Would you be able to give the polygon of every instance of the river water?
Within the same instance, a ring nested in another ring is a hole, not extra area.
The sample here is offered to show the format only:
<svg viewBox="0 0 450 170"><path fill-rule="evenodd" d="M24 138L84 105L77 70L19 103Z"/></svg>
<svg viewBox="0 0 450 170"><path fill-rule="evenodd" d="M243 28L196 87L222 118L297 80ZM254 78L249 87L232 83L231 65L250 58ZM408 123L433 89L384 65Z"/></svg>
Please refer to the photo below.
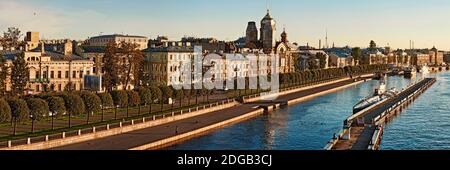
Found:
<svg viewBox="0 0 450 170"><path fill-rule="evenodd" d="M371 80L364 83L333 93L315 98L311 100L291 106L238 123L199 137L194 138L167 148L169 150L322 150L334 133L338 133L342 128L344 119L351 115L353 105L363 98L371 94L378 85L378 81ZM439 78L435 85L420 96L418 100L386 127L381 149L391 150L412 149L450 149L450 113L448 105L450 101L450 92L449 88L450 74L446 72L427 75ZM389 88L394 87L400 90L418 79L408 79L398 76L388 77L387 84Z"/></svg>

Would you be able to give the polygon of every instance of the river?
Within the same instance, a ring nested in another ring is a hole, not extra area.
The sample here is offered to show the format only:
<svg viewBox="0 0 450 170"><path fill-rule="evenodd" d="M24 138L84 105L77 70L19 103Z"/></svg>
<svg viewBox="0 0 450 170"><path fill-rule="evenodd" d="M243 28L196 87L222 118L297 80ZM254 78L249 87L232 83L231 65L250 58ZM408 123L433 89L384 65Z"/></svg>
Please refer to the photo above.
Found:
<svg viewBox="0 0 450 170"><path fill-rule="evenodd" d="M170 150L322 150L334 133L338 133L342 129L343 121L351 115L353 105L363 98L371 94L379 84L377 80L371 80L364 83L350 87L340 91L315 98L311 100L294 105L238 123L166 148ZM391 150L412 149L450 149L450 112L447 107L450 100L450 92L449 88L450 74L446 72L428 75L439 78L437 83L423 94L418 100L386 127L381 149ZM398 76L388 77L387 86L390 88L394 87L400 90L417 79L408 79Z"/></svg>

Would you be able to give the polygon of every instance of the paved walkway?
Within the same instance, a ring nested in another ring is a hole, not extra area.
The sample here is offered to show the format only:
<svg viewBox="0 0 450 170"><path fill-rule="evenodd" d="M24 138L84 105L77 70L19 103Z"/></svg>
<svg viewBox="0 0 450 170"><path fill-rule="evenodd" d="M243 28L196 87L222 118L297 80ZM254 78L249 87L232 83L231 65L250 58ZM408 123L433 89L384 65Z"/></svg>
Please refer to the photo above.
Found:
<svg viewBox="0 0 450 170"><path fill-rule="evenodd" d="M241 105L226 109L205 114L194 117L165 124L122 134L99 139L55 148L52 150L124 150L140 146L171 137L176 136L176 129L178 129L178 134L189 132L194 130L214 124L248 113L255 110L254 104L249 104L247 105ZM284 96L280 96L281 99L293 99L308 96L315 93L328 90L355 82L351 80L347 80L327 85L305 90L300 91L293 94L289 94Z"/></svg>

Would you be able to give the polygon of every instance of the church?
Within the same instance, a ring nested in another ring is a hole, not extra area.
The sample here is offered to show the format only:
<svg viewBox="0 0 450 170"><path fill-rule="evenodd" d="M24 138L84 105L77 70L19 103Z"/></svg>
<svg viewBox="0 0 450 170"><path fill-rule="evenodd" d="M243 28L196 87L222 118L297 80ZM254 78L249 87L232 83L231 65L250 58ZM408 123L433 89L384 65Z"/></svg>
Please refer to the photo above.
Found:
<svg viewBox="0 0 450 170"><path fill-rule="evenodd" d="M263 18L260 23L259 40L258 37L258 30L256 24L256 22L252 21L248 22L246 33L245 42L245 48L253 51L256 50L262 50L266 54L278 54L280 58L279 72L284 73L295 72L294 63L294 57L298 52L298 47L288 41L287 34L284 28L281 37L281 41L275 41L276 27L276 22L270 14L270 10L267 10L267 14Z"/></svg>

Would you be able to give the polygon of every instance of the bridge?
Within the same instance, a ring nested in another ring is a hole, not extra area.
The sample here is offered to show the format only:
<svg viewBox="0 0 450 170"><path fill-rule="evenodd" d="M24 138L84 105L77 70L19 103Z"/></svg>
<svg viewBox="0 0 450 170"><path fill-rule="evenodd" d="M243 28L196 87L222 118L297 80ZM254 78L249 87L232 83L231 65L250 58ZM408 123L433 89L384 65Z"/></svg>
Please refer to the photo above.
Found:
<svg viewBox="0 0 450 170"><path fill-rule="evenodd" d="M378 150L382 139L384 125L394 116L400 113L418 97L422 93L436 82L436 78L425 78L418 82L410 85L403 90L397 95L389 99L385 99L379 103L351 116L344 121L344 127L338 136L333 135L333 139L329 142L325 148L327 150Z"/></svg>

